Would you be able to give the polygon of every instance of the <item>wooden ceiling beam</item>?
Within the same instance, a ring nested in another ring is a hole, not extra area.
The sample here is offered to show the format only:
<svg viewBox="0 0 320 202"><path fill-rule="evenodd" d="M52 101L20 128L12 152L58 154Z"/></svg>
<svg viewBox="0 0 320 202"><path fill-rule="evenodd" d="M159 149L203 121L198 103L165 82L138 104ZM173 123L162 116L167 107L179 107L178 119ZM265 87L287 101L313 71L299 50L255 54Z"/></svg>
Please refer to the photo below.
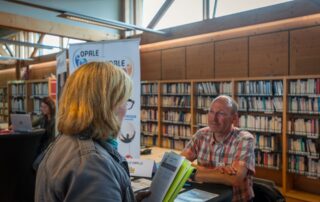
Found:
<svg viewBox="0 0 320 202"><path fill-rule="evenodd" d="M68 25L61 23L53 22L44 20L36 19L31 17L13 14L12 13L0 12L0 26L20 30L48 34L67 37L72 38L90 41L97 41L104 40L117 39L120 37L116 34L111 34L104 32L91 29L87 29L76 26Z"/></svg>

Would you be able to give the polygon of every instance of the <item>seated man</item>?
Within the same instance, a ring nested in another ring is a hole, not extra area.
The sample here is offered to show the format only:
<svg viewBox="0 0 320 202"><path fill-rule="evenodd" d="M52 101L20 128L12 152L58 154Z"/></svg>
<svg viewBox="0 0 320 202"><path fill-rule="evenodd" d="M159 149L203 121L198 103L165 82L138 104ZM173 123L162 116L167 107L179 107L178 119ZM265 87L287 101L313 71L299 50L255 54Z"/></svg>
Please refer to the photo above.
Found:
<svg viewBox="0 0 320 202"><path fill-rule="evenodd" d="M216 98L212 102L208 114L208 126L197 131L196 133L188 143L181 154L191 161L197 160L197 170L193 177L193 180L201 182L206 182L219 183L233 186L233 202L238 201L252 201L254 196L252 185L252 178L255 171L254 140L253 135L246 131L242 131L232 125L238 120L237 105L231 97L222 95Z"/></svg>

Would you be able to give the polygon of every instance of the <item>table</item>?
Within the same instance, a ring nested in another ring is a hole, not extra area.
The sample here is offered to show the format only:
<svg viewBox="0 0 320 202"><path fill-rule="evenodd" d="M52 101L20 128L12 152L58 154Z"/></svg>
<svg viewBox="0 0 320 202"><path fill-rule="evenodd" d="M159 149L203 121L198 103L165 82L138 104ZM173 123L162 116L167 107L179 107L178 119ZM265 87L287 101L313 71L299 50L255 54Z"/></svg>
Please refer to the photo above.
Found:
<svg viewBox="0 0 320 202"><path fill-rule="evenodd" d="M232 200L232 187L227 185L211 183L205 183L199 184L201 183L188 182L189 185L190 183L190 187L188 187L183 191L181 192L184 192L195 188L200 190L205 191L212 193L218 194L219 196L212 199L207 202L231 202Z"/></svg>
<svg viewBox="0 0 320 202"><path fill-rule="evenodd" d="M232 201L232 187L230 186L220 184L208 183L204 183L200 184L200 183L189 182L190 186L186 187L185 185L185 190L181 192L184 192L194 188L212 193L218 194L219 196L208 201L211 202L225 202ZM151 154L147 155L141 155L140 159L149 159L154 160L158 164L161 160L165 152L169 151L173 151L179 154L182 151L168 149L166 148L154 147L150 147L151 151Z"/></svg>
<svg viewBox="0 0 320 202"><path fill-rule="evenodd" d="M32 167L32 163L36 157L37 152L40 142L41 137L45 130L37 130L37 132L25 133L16 133L4 134L0 135L0 160L1 164L0 169L0 202L6 202L17 201L32 202L34 197L35 173Z"/></svg>

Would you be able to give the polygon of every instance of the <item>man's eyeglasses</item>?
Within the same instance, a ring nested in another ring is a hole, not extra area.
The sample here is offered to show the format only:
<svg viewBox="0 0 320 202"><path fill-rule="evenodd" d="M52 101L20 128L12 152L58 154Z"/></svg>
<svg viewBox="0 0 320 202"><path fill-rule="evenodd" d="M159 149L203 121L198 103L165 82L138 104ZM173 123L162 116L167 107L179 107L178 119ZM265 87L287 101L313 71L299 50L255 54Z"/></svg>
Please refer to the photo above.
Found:
<svg viewBox="0 0 320 202"><path fill-rule="evenodd" d="M129 99L128 99L126 104L127 110L129 110L133 108L135 102L133 101L135 100Z"/></svg>

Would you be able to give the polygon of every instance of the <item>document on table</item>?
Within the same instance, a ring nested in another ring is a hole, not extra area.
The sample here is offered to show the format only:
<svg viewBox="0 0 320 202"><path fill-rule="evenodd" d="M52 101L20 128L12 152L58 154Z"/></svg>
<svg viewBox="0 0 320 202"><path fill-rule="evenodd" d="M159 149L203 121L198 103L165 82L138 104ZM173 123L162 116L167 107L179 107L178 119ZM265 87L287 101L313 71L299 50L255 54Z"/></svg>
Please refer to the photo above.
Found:
<svg viewBox="0 0 320 202"><path fill-rule="evenodd" d="M134 193L135 192L151 187L150 186L152 181L148 179L142 178L138 179L136 179L131 181L131 185Z"/></svg>
<svg viewBox="0 0 320 202"><path fill-rule="evenodd" d="M192 189L178 195L174 202L190 202L188 201L197 202L204 202L216 197L220 195L204 191L197 189Z"/></svg>
<svg viewBox="0 0 320 202"><path fill-rule="evenodd" d="M164 154L164 156L156 173L151 184L150 191L151 191L151 195L144 200L142 201L147 202L162 201L164 198L177 173L181 165L185 158L173 152L169 152Z"/></svg>

